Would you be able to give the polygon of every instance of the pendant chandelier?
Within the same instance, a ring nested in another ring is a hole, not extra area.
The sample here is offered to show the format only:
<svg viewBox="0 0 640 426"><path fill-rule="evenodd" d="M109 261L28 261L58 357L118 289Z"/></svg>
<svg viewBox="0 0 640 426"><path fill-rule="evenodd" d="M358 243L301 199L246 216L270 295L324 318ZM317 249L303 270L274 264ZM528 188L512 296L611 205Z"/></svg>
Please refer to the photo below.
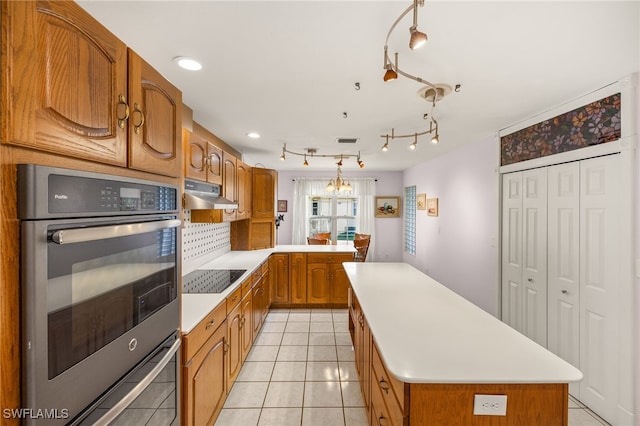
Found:
<svg viewBox="0 0 640 426"><path fill-rule="evenodd" d="M352 188L350 183L342 178L341 170L342 160L337 163L337 175L335 179L331 179L328 184L325 190L327 192L335 192L352 193Z"/></svg>

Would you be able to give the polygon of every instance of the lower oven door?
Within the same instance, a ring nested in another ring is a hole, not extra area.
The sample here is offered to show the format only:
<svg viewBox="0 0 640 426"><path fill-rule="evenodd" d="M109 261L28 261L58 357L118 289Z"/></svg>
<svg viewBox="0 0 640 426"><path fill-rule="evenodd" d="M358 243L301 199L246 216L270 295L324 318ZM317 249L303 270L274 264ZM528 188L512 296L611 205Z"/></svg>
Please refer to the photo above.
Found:
<svg viewBox="0 0 640 426"><path fill-rule="evenodd" d="M155 350L149 354L146 358L102 397L81 414L71 425L94 426L119 425L124 426L137 425L176 426L180 424L180 402L179 387L180 362L179 355L180 337L176 332Z"/></svg>
<svg viewBox="0 0 640 426"><path fill-rule="evenodd" d="M179 221L176 215L151 215L110 218L31 220L22 223L23 387L23 404L32 410L63 410L69 419L34 418L26 419L26 425L63 425L76 416L125 375L171 334L179 329Z"/></svg>

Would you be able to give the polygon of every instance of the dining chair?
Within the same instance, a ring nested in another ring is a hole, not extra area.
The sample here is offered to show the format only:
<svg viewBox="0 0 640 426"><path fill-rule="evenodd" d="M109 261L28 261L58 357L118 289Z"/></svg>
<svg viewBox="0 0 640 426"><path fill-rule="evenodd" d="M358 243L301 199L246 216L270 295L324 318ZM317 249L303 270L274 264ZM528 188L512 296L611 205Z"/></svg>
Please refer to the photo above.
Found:
<svg viewBox="0 0 640 426"><path fill-rule="evenodd" d="M327 239L316 238L308 237L307 240L308 244L311 245L327 245L329 244L329 240Z"/></svg>
<svg viewBox="0 0 640 426"><path fill-rule="evenodd" d="M358 251L355 253L354 260L356 262L365 262L370 242L370 238L361 238L353 240L354 248Z"/></svg>
<svg viewBox="0 0 640 426"><path fill-rule="evenodd" d="M315 233L313 238L331 240L331 233L329 232L325 232L321 233Z"/></svg>

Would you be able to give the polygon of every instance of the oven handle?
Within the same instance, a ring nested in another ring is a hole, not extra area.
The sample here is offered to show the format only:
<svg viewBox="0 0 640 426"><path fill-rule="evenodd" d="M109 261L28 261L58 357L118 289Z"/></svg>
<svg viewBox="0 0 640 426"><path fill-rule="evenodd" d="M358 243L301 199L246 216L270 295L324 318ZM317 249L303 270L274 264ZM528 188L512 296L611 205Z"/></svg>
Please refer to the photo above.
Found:
<svg viewBox="0 0 640 426"><path fill-rule="evenodd" d="M52 236L53 243L62 244L68 244L92 241L133 235L157 231L159 230L177 227L181 225L181 220L176 219L158 221L97 227L71 229L55 231Z"/></svg>
<svg viewBox="0 0 640 426"><path fill-rule="evenodd" d="M151 383L166 366L177 352L181 344L181 340L179 337L175 343L171 346L169 350L155 367L151 370L147 376L143 379L125 396L120 400L108 411L93 424L93 426L105 426L109 424L127 408Z"/></svg>

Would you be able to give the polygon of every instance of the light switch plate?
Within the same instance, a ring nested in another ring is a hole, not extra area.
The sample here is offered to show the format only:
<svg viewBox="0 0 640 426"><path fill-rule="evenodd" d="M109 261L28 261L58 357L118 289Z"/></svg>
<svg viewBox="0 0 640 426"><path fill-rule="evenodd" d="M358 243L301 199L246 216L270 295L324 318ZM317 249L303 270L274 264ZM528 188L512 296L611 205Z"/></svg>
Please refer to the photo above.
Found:
<svg viewBox="0 0 640 426"><path fill-rule="evenodd" d="M476 394L474 397L474 408L473 415L480 415L506 416L507 400L507 395L490 395Z"/></svg>

